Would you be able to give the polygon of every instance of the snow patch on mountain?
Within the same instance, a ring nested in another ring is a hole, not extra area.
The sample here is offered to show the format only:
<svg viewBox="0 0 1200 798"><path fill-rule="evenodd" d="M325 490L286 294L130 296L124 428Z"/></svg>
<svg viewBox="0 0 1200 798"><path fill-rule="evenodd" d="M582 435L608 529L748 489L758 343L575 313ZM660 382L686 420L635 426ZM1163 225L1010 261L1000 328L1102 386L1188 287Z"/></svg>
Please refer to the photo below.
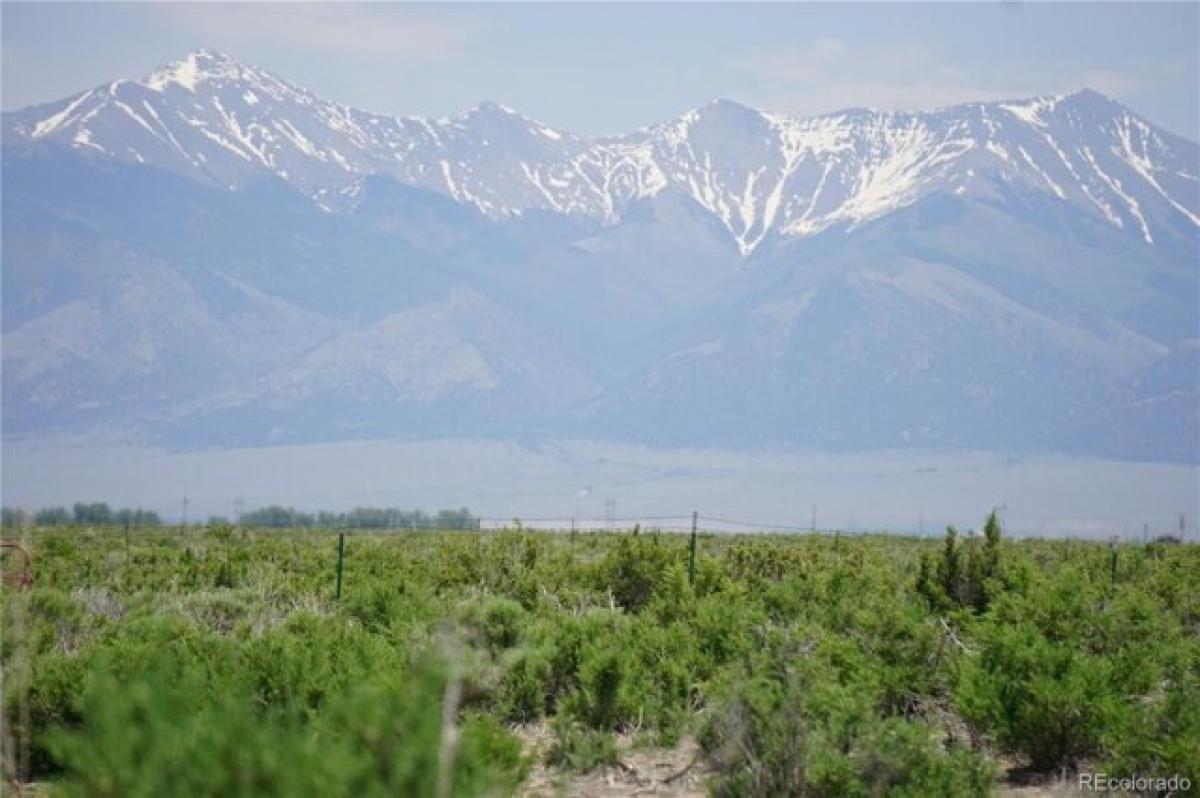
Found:
<svg viewBox="0 0 1200 798"><path fill-rule="evenodd" d="M858 109L809 118L767 113L722 99L625 136L590 139L554 128L498 103L482 103L455 116L435 119L389 117L328 101L269 73L210 50L198 50L140 80L121 80L55 103L4 115L6 131L36 142L57 141L104 156L164 168L222 187L237 188L270 173L285 180L329 210L338 210L363 176L379 175L440 192L497 220L539 209L617 225L632 204L670 188L684 194L718 219L744 257L772 237L808 237L836 227L854 228L938 192L989 198L1003 186L1047 194L1153 246L1160 237L1165 209L1171 225L1200 229L1197 145L1159 130L1110 99L1091 91L905 113Z"/></svg>

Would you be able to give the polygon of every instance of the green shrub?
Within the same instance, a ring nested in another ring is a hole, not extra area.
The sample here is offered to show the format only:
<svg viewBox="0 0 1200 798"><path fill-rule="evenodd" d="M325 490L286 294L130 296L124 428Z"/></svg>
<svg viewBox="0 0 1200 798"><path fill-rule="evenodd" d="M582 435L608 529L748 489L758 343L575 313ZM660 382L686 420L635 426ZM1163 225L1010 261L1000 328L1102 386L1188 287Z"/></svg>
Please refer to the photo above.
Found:
<svg viewBox="0 0 1200 798"><path fill-rule="evenodd" d="M521 651L505 672L497 701L500 714L506 719L517 722L528 722L536 719L552 708L555 697L552 661L543 650L534 649Z"/></svg>
<svg viewBox="0 0 1200 798"><path fill-rule="evenodd" d="M250 713L235 692L223 691L211 697L202 678L191 672L165 666L127 682L110 676L97 677L82 703L82 723L76 731L58 730L51 748L66 772L60 784L63 794L121 798L168 795L221 796L336 794L335 773L323 769L320 754L303 728L284 713L261 716Z"/></svg>
<svg viewBox="0 0 1200 798"><path fill-rule="evenodd" d="M620 538L615 546L606 553L597 570L598 588L610 590L616 603L627 611L636 613L649 603L655 592L664 582L669 566L686 554L681 550L673 551L656 536L628 536Z"/></svg>
<svg viewBox="0 0 1200 798"><path fill-rule="evenodd" d="M486 601L478 610L478 621L484 644L493 654L516 646L520 638L526 613L521 604L510 599L502 598L494 598Z"/></svg>
<svg viewBox="0 0 1200 798"><path fill-rule="evenodd" d="M632 717L630 697L630 652L612 641L602 640L586 643L581 653L578 675L578 688L564 701L564 709L568 715L581 719L595 729L608 730L618 730Z"/></svg>
<svg viewBox="0 0 1200 798"><path fill-rule="evenodd" d="M1112 668L1104 659L1078 652L1072 646L1048 641L1029 628L996 630L977 661L966 666L958 694L959 706L966 716L990 730L1004 747L1027 754L1036 769L1047 771L1075 763L1096 753L1105 721L1115 713L1117 697L1111 686Z"/></svg>
<svg viewBox="0 0 1200 798"><path fill-rule="evenodd" d="M719 796L793 795L864 796L885 794L962 796L987 794L992 773L980 756L958 748L944 749L938 732L923 721L879 714L879 674L854 648L834 639L810 639L799 645L807 654L795 659L796 643L785 634L771 642L772 651L764 653L753 674L731 680L719 689L715 710L702 733L701 742L718 768L712 790Z"/></svg>
<svg viewBox="0 0 1200 798"><path fill-rule="evenodd" d="M52 773L60 767L52 752L51 739L59 730L74 728L82 721L81 698L90 678L88 663L79 657L57 654L41 658L33 670L25 699L28 703L30 756L29 767L32 775ZM17 694L10 689L6 694L7 703L5 707L8 718L18 721ZM15 674L6 673L6 678L11 679Z"/></svg>
<svg viewBox="0 0 1200 798"><path fill-rule="evenodd" d="M1001 573L1003 562L1000 525L996 512L992 511L986 519L982 541L973 536L964 543L954 525L947 528L940 559L935 563L926 553L921 557L916 589L935 608L944 610L952 608L968 607L982 613L1002 590Z"/></svg>
<svg viewBox="0 0 1200 798"><path fill-rule="evenodd" d="M217 684L190 665L165 655L133 680L99 674L81 700L81 721L74 731L59 729L50 747L65 771L59 787L68 795L109 796L187 795L192 796L426 796L434 794L440 771L445 672L429 664L332 695L325 712L312 724L299 701L259 710L237 682ZM490 718L462 719L450 782L452 795L488 795L512 791L526 771L518 742Z"/></svg>
<svg viewBox="0 0 1200 798"><path fill-rule="evenodd" d="M1178 655L1189 646L1166 614L1154 610L1150 596L1127 591L1110 600L1105 585L1076 570L1064 569L1025 595L1008 595L993 608L989 623L980 629L980 652L963 663L955 698L964 715L993 736L1004 748L1026 755L1036 769L1050 770L1097 758L1147 762L1155 757L1143 748L1147 739L1159 746L1174 737L1170 725L1158 726L1166 697L1186 693L1195 677Z"/></svg>
<svg viewBox="0 0 1200 798"><path fill-rule="evenodd" d="M600 766L614 763L619 759L615 739L612 732L592 729L573 722L561 719L554 724L555 740L545 756L547 764L566 767L573 771L586 772Z"/></svg>
<svg viewBox="0 0 1200 798"><path fill-rule="evenodd" d="M348 541L343 599L331 601L336 545L326 534L165 534L94 531L34 530L36 588L4 594L0 662L4 669L6 729L29 717L30 777L52 794L429 795L442 782L452 794L507 794L525 771L518 742L501 724L545 720L555 730L551 761L581 770L616 761L618 734L635 734L637 742L670 747L691 730L715 769L712 790L721 795L969 795L987 791L991 775L984 757L949 741L968 738L1050 769L1081 761L1111 774L1194 773L1200 741L1200 546L1120 546L1114 581L1109 546L1067 541L1000 541L998 525L988 522L981 537L937 542L884 537L703 538L694 583L688 578L686 538L655 534L558 536L525 532L362 535ZM454 770L439 775L442 729L454 720L459 730ZM443 716L443 699L462 688L455 718ZM438 658L454 657L454 691Z"/></svg>

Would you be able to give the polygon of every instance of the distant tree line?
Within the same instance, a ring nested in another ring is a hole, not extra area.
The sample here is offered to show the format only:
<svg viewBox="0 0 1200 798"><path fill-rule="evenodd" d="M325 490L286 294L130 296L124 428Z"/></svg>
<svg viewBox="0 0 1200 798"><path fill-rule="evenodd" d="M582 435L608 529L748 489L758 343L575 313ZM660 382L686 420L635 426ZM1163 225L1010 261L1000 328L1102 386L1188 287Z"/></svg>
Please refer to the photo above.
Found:
<svg viewBox="0 0 1200 798"><path fill-rule="evenodd" d="M418 510L362 507L346 512L324 511L309 513L278 505L271 505L244 513L239 520L242 526L266 528L392 529L403 530L438 529L457 530L478 528L477 520L467 508L441 510L433 514ZM76 503L70 508L59 506L42 508L32 512L19 508L3 507L0 522L6 528L26 526L48 527L93 526L157 527L163 524L159 515L152 511L140 509L114 509L104 502ZM211 526L229 524L227 519L213 516L207 523Z"/></svg>
<svg viewBox="0 0 1200 798"><path fill-rule="evenodd" d="M69 510L66 506L45 507L31 513L23 509L6 507L0 510L0 522L6 528L24 526L55 527L70 526L110 526L155 527L163 525L160 516L155 512L138 508L113 509L106 502L75 503Z"/></svg>
<svg viewBox="0 0 1200 798"><path fill-rule="evenodd" d="M476 529L477 520L466 507L455 510L442 510L432 515L420 510L407 511L397 508L383 508L359 507L347 512L335 512L323 511L312 513L303 512L290 507L272 505L241 514L242 526L273 528L320 528L413 530L426 529Z"/></svg>

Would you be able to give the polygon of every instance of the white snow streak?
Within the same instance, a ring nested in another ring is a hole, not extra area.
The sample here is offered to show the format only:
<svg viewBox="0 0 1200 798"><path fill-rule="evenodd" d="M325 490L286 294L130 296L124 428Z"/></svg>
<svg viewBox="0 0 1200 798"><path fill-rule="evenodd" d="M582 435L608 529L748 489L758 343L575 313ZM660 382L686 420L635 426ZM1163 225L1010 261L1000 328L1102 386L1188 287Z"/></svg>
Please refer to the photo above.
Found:
<svg viewBox="0 0 1200 798"><path fill-rule="evenodd" d="M31 134L33 138L40 138L53 132L68 123L70 115L85 101L91 96L92 92L88 90L69 104L61 111L37 123Z"/></svg>

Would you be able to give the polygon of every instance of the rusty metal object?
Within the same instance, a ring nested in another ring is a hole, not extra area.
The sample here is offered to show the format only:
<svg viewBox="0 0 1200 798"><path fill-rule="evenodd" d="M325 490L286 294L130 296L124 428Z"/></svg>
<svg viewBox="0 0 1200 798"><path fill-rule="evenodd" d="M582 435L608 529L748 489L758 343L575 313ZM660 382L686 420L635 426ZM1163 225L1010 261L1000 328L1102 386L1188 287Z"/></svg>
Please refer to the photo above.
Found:
<svg viewBox="0 0 1200 798"><path fill-rule="evenodd" d="M3 584L17 587L23 590L29 588L33 581L31 569L32 561L32 552L20 541L9 539L0 539L0 551L12 550L18 553L22 559L20 571L3 572Z"/></svg>

